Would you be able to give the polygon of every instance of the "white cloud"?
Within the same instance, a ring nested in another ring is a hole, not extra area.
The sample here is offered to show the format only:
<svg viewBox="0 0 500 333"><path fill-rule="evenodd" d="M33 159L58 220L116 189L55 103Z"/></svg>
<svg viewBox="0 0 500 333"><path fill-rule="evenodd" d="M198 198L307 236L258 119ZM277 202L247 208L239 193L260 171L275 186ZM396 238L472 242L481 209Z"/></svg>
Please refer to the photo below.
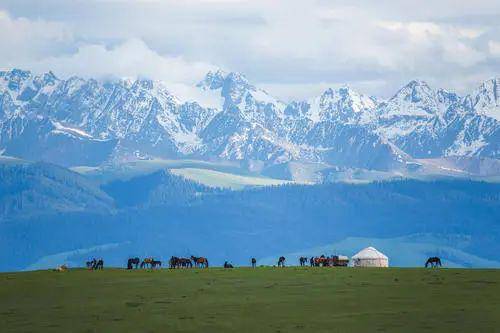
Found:
<svg viewBox="0 0 500 333"><path fill-rule="evenodd" d="M19 61L42 58L58 52L66 43L72 39L71 32L64 24L39 19L35 20L31 20L24 18L13 18L5 11L0 11L0 40L2 49L0 53L0 65L4 67L9 67L16 66Z"/></svg>
<svg viewBox="0 0 500 333"><path fill-rule="evenodd" d="M76 74L90 76L145 76L183 83L195 81L214 65L245 73L255 83L273 87L282 96L298 95L305 96L328 84L344 83L367 89L367 93L388 96L399 86L414 78L420 78L446 88L452 85L465 90L476 84L471 78L488 78L498 73L498 46L500 3L486 0L470 2L451 0L424 0L410 11L406 3L390 0L368 1L238 0L143 0L90 1L82 2L47 0L42 2L3 0L0 6L0 38L2 44L0 67L24 67L44 71L51 69L64 75ZM67 14L77 12L78 16Z"/></svg>
<svg viewBox="0 0 500 333"><path fill-rule="evenodd" d="M489 41L488 44L490 54L494 55L495 56L500 56L500 42L494 41Z"/></svg>
<svg viewBox="0 0 500 333"><path fill-rule="evenodd" d="M49 68L60 75L67 76L77 74L87 77L101 77L105 76L128 77L144 77L171 82L193 83L198 81L210 70L216 67L200 62L188 62L179 56L175 57L163 56L152 50L140 39L130 39L112 48L107 48L103 45L97 44L86 44L78 48L77 52L67 55L46 58L31 65L40 72Z"/></svg>

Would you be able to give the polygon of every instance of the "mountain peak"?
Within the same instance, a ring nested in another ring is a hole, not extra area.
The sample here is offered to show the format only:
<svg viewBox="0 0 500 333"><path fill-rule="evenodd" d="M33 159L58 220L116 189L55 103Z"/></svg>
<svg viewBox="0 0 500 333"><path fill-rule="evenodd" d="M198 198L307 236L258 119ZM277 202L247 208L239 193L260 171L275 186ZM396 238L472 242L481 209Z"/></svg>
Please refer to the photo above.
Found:
<svg viewBox="0 0 500 333"><path fill-rule="evenodd" d="M220 69L215 70L217 71L210 71L205 75L204 79L197 84L197 88L198 87L205 89L213 90L221 88L225 79L227 75L227 73Z"/></svg>
<svg viewBox="0 0 500 333"><path fill-rule="evenodd" d="M419 87L429 87L428 83L426 81L418 79L414 79L410 81L406 86L414 88Z"/></svg>
<svg viewBox="0 0 500 333"><path fill-rule="evenodd" d="M18 91L20 90L22 86L24 81L25 81L31 77L31 73L32 72L15 68L14 68L12 69L13 70L0 72L0 78L3 78L7 85L10 90L14 91Z"/></svg>
<svg viewBox="0 0 500 333"><path fill-rule="evenodd" d="M27 70L17 69L19 68L14 68L9 71L5 71L3 76L11 78L17 78L26 79L30 77L31 75L31 71Z"/></svg>
<svg viewBox="0 0 500 333"><path fill-rule="evenodd" d="M34 79L34 83L35 82L41 86L44 85L53 85L59 80L52 71L50 71L38 76L37 75Z"/></svg>
<svg viewBox="0 0 500 333"><path fill-rule="evenodd" d="M227 75L226 79L233 81L233 82L245 84L249 84L249 82L245 75L239 72L231 72Z"/></svg>
<svg viewBox="0 0 500 333"><path fill-rule="evenodd" d="M392 99L402 99L406 101L406 102L415 103L425 102L429 100L434 98L435 93L429 85L425 81L421 80L412 80L398 91Z"/></svg>
<svg viewBox="0 0 500 333"><path fill-rule="evenodd" d="M490 95L490 98L494 101L496 101L500 100L500 78L491 78L491 79L484 81L480 86L475 92L477 94L483 94Z"/></svg>
<svg viewBox="0 0 500 333"><path fill-rule="evenodd" d="M466 99L466 103L471 107L479 114L487 116L495 119L500 121L500 78L493 78L484 82L470 95Z"/></svg>

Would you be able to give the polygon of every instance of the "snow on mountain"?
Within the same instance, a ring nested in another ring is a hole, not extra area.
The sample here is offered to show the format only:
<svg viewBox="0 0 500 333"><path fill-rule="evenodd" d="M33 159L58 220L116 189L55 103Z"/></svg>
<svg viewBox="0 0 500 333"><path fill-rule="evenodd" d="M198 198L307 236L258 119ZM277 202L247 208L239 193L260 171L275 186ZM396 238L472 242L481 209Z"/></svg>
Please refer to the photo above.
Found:
<svg viewBox="0 0 500 333"><path fill-rule="evenodd" d="M332 120L350 124L357 123L368 123L373 119L376 106L375 101L369 97L358 93L347 87L343 87L337 90L328 89L320 96L309 101L309 106L306 116L314 122L318 122L328 120Z"/></svg>
<svg viewBox="0 0 500 333"><path fill-rule="evenodd" d="M492 85L486 85L487 89L481 89L483 98L477 96L462 98L455 94L442 89L434 90L422 81L412 81L401 89L394 97L378 106L378 119L374 125L375 131L415 158L431 158L456 155L494 157L499 155L498 138L499 121L491 117L484 116L484 112L475 109L475 105L481 105L483 109L490 108L494 105L494 93Z"/></svg>
<svg viewBox="0 0 500 333"><path fill-rule="evenodd" d="M475 110L478 114L493 118L500 121L500 78L496 78L489 80L485 81L482 85L466 98L464 103L470 108Z"/></svg>
<svg viewBox="0 0 500 333"><path fill-rule="evenodd" d="M487 81L465 98L442 89L435 90L423 81L412 80L387 101L380 103L374 98L359 93L348 87L327 90L310 100L284 103L249 82L243 74L219 70L208 73L196 86L190 87L145 79L105 81L75 77L60 79L50 72L37 76L28 71L15 69L0 73L0 150L5 154L36 160L45 160L66 165L96 165L110 159L119 160L127 155L146 157L220 159L246 162L257 161L270 165L294 161L327 163L342 166L382 170L401 169L415 158L437 158L449 156L468 156L498 158L500 137L499 78Z"/></svg>

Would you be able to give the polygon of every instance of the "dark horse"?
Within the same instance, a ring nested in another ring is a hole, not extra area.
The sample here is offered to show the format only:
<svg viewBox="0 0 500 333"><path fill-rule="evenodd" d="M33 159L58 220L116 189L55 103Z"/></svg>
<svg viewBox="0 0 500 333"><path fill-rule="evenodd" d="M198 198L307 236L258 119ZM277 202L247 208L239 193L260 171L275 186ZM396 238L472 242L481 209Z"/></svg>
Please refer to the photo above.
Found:
<svg viewBox="0 0 500 333"><path fill-rule="evenodd" d="M233 265L229 263L226 261L225 260L224 267L225 268L233 268Z"/></svg>
<svg viewBox="0 0 500 333"><path fill-rule="evenodd" d="M193 265L192 261L188 258L179 258L179 261L180 267L185 268L192 268L193 266Z"/></svg>
<svg viewBox="0 0 500 333"><path fill-rule="evenodd" d="M257 262L255 258L251 258L251 263L253 268L257 267L256 266L256 264Z"/></svg>
<svg viewBox="0 0 500 333"><path fill-rule="evenodd" d="M426 269L429 265L430 264L432 268L439 267L437 266L441 267L442 266L441 261L439 257L429 257L425 264Z"/></svg>
<svg viewBox="0 0 500 333"><path fill-rule="evenodd" d="M170 260L169 261L169 267L172 268L190 268L193 266L192 261L188 258L181 258L172 256Z"/></svg>
<svg viewBox="0 0 500 333"><path fill-rule="evenodd" d="M161 263L162 265L161 261L155 260L153 260L150 262L151 268L161 268Z"/></svg>
<svg viewBox="0 0 500 333"><path fill-rule="evenodd" d="M178 264L179 259L178 257L172 256L169 261L169 266L170 268L174 268L178 267L179 263Z"/></svg>
<svg viewBox="0 0 500 333"><path fill-rule="evenodd" d="M86 262L86 265L87 269L92 270L90 269L94 269L93 268L96 263L96 259L94 258L93 260L89 261Z"/></svg>
<svg viewBox="0 0 500 333"><path fill-rule="evenodd" d="M95 257L91 262L91 269L94 270L103 269L103 264L104 266L103 259L96 260Z"/></svg>
<svg viewBox="0 0 500 333"><path fill-rule="evenodd" d="M300 257L299 260L300 266L305 266L307 264L308 258L306 257Z"/></svg>
<svg viewBox="0 0 500 333"><path fill-rule="evenodd" d="M282 257L279 257L278 263L278 267L285 267L285 260L286 260L284 256L280 256Z"/></svg>
<svg viewBox="0 0 500 333"><path fill-rule="evenodd" d="M90 270L104 269L103 268L103 261L102 259L96 260L94 257L91 261L87 261L86 264L87 268Z"/></svg>
<svg viewBox="0 0 500 333"><path fill-rule="evenodd" d="M140 259L137 257L135 258L129 258L127 264L127 269L133 269L135 265L135 269L137 269L140 263Z"/></svg>
<svg viewBox="0 0 500 333"><path fill-rule="evenodd" d="M191 258L196 268L197 267L201 267L208 268L209 266L208 261L207 259L203 257L199 257L191 256Z"/></svg>

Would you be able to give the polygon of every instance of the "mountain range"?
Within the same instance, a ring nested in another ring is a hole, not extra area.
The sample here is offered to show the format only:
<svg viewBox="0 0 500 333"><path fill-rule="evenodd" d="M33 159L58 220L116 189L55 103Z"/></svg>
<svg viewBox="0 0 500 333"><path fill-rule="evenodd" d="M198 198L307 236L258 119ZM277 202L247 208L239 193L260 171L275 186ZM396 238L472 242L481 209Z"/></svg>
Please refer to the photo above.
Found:
<svg viewBox="0 0 500 333"><path fill-rule="evenodd" d="M50 162L64 166L94 166L130 160L158 158L238 162L247 169L257 171L273 170L291 163L317 163L343 168L357 168L385 171L407 171L421 168L429 161L460 160L467 165L477 160L497 163L500 156L500 78L495 78L484 82L465 97L443 89L433 89L424 81L412 80L386 101L359 93L348 87L329 89L309 100L285 103L252 84L240 73L217 71L209 72L192 90L192 97L178 97L165 82L146 79L109 81L74 77L60 79L51 72L36 76L29 71L14 69L0 72L0 153L29 160Z"/></svg>

